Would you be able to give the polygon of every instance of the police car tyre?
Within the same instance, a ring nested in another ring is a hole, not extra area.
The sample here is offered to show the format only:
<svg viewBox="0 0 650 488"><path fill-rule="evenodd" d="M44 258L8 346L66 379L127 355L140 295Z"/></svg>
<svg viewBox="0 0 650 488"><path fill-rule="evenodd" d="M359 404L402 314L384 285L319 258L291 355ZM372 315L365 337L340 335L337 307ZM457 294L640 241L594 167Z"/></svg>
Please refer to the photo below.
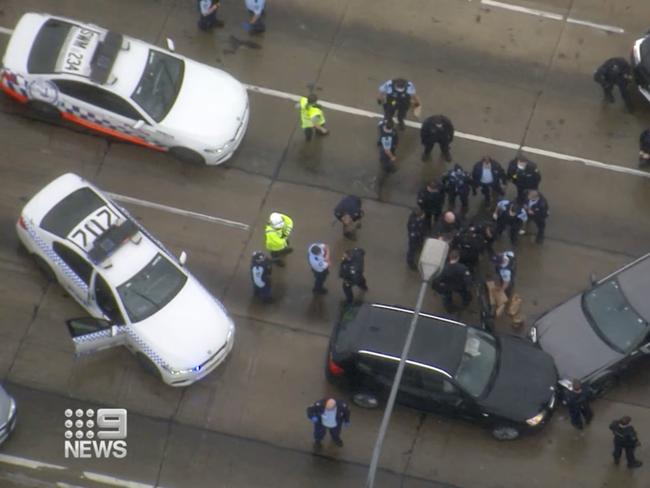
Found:
<svg viewBox="0 0 650 488"><path fill-rule="evenodd" d="M610 374L605 376L598 380L594 383L589 386L589 391L592 398L596 397L600 397L604 395L607 391L614 387L617 381L615 375Z"/></svg>
<svg viewBox="0 0 650 488"><path fill-rule="evenodd" d="M54 106L45 102L38 100L33 100L28 103L29 108L35 112L35 113L49 121L53 120L57 120L61 118L61 112Z"/></svg>
<svg viewBox="0 0 650 488"><path fill-rule="evenodd" d="M141 352L136 352L136 358L142 367L149 373L155 376L160 379L162 378L161 372L158 368L145 354Z"/></svg>
<svg viewBox="0 0 650 488"><path fill-rule="evenodd" d="M49 264L41 257L37 255L32 255L35 261L37 266L41 271L44 276L48 282L56 282L57 280L56 276Z"/></svg>
<svg viewBox="0 0 650 488"><path fill-rule="evenodd" d="M498 425L493 428L492 433L493 437L498 440L504 441L509 440L514 440L518 438L520 434L519 430L515 427L506 425Z"/></svg>
<svg viewBox="0 0 650 488"><path fill-rule="evenodd" d="M197 152L187 148L181 147L174 147L170 149L170 153L176 158L184 162L192 164L202 165L206 164L205 158Z"/></svg>
<svg viewBox="0 0 650 488"><path fill-rule="evenodd" d="M356 405L361 408L370 409L374 409L379 406L379 402L376 396L370 393L364 392L356 392L352 397L352 402Z"/></svg>

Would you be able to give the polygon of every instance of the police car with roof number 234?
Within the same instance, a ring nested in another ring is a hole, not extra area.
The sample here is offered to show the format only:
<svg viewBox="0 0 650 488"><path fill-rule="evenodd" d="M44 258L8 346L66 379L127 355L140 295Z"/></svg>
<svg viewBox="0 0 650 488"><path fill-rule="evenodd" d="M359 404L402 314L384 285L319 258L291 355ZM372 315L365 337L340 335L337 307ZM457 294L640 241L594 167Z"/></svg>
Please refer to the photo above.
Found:
<svg viewBox="0 0 650 488"><path fill-rule="evenodd" d="M183 252L178 260L137 221L94 186L77 175L68 173L59 177L40 191L25 205L16 225L19 238L49 279L58 281L69 294L89 313L90 317L68 320L68 329L78 355L118 345L126 346L146 369L172 386L186 386L206 376L225 359L233 347L235 326L222 304L205 289L184 267L186 256Z"/></svg>
<svg viewBox="0 0 650 488"><path fill-rule="evenodd" d="M27 13L21 17L12 34L0 70L0 89L16 100L29 106L48 120L63 119L112 137L161 151L167 151L183 161L216 165L229 159L242 140L248 124L249 104L245 87L233 77L221 70L192 60L175 53L97 26L47 14Z"/></svg>

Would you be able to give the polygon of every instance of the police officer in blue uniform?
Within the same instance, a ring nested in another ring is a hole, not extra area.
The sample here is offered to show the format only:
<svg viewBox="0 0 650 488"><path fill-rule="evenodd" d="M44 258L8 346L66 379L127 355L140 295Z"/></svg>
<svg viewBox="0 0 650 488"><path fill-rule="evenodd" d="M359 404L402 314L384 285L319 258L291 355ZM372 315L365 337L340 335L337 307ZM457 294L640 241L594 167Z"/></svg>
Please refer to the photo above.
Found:
<svg viewBox="0 0 650 488"><path fill-rule="evenodd" d="M598 83L603 89L605 101L612 103L615 101L612 91L614 86L618 87L622 98L628 110L632 113L633 107L631 97L629 91L629 85L633 79L631 66L625 58L619 57L615 57L607 60L598 68L594 74L594 81Z"/></svg>
<svg viewBox="0 0 650 488"><path fill-rule="evenodd" d="M407 259L407 265L413 270L417 270L417 256L423 245L427 230L427 226L425 214L419 207L412 210L407 223L408 243L406 261Z"/></svg>
<svg viewBox="0 0 650 488"><path fill-rule="evenodd" d="M501 290L505 293L508 298L511 298L514 291L515 284L516 262L516 258L514 252L510 251L506 251L501 253L495 254L492 258L492 260L495 264L495 269Z"/></svg>
<svg viewBox="0 0 650 488"><path fill-rule="evenodd" d="M481 160L475 163L472 170L472 182L475 195L478 187L480 187L486 205L490 204L492 194L497 198L504 195L503 185L507 184L507 178L505 172L499 162L488 156L484 156Z"/></svg>
<svg viewBox="0 0 650 488"><path fill-rule="evenodd" d="M364 261L365 251L360 248L356 248L345 251L340 266L339 275L342 280L342 286L346 304L353 304L354 298L352 287L356 286L365 291L369 290L364 275Z"/></svg>
<svg viewBox="0 0 650 488"><path fill-rule="evenodd" d="M416 107L420 106L420 102L417 96L414 84L411 82L401 78L397 78L384 82L379 88L379 95L377 99L378 103L383 105L384 111L384 118L392 120L396 114L400 130L404 130L405 126L404 121L407 113L411 106Z"/></svg>
<svg viewBox="0 0 650 488"><path fill-rule="evenodd" d="M215 27L223 27L225 23L217 18L217 13L220 6L220 0L199 0L198 4L200 15L198 26L202 31L207 31Z"/></svg>
<svg viewBox="0 0 650 488"><path fill-rule="evenodd" d="M443 115L436 115L426 118L422 124L420 132L420 136L424 149L421 160L426 161L430 159L431 152L436 143L440 145L442 156L448 163L452 160L450 152L450 144L453 140L454 136L454 128L450 119Z"/></svg>
<svg viewBox="0 0 650 488"><path fill-rule="evenodd" d="M536 243L540 245L543 241L545 236L546 221L549 214L549 206L547 201L543 194L536 190L529 190L527 193L527 199L525 207L529 220L533 221L537 227Z"/></svg>
<svg viewBox="0 0 650 488"><path fill-rule="evenodd" d="M462 205L462 212L465 213L468 209L468 200L470 189L472 185L471 177L459 164L455 164L454 167L445 172L442 177L442 186L448 198L450 208L455 208L456 198L459 197Z"/></svg>
<svg viewBox="0 0 650 488"><path fill-rule="evenodd" d="M379 131L379 138L377 144L379 148L379 158L382 169L387 173L392 173L396 171L396 151L398 143L398 135L393 122L392 118L382 120L378 125Z"/></svg>
<svg viewBox="0 0 650 488"><path fill-rule="evenodd" d="M493 216L496 221L496 239L500 237L507 226L510 230L510 240L513 246L517 245L518 235L523 233L523 227L528 218L527 212L522 206L515 202L505 199L498 202Z"/></svg>
<svg viewBox="0 0 650 488"><path fill-rule="evenodd" d="M250 269L254 296L259 297L264 303L268 303L272 301L271 292L271 282L272 262L262 251L255 251L252 256L251 265Z"/></svg>
<svg viewBox="0 0 650 488"><path fill-rule="evenodd" d="M527 190L537 190L541 181L541 174L535 163L522 156L518 156L509 162L507 172L508 179L512 181L516 187L517 191L517 203L524 205Z"/></svg>

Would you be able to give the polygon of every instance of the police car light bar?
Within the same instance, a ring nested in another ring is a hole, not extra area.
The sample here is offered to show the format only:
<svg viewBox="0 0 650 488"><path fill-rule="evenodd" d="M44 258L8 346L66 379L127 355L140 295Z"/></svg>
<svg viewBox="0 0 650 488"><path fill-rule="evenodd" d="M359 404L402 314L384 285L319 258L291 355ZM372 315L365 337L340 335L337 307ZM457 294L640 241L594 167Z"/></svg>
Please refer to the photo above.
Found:
<svg viewBox="0 0 650 488"><path fill-rule="evenodd" d="M128 219L119 224L111 227L96 239L92 247L88 253L90 260L95 264L100 264L117 251L125 241L130 239L138 233L139 229L133 221Z"/></svg>

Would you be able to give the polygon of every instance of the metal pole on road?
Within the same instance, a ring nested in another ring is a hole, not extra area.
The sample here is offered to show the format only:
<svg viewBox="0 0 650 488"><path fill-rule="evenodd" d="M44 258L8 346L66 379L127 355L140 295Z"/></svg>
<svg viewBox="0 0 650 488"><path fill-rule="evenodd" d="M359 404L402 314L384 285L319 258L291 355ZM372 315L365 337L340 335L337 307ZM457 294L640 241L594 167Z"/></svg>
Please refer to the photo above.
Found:
<svg viewBox="0 0 650 488"><path fill-rule="evenodd" d="M396 374L391 389L373 451L366 484L366 488L373 488L381 451L403 373L416 327L425 294L429 281L443 269L449 249L447 243L441 240L428 238L421 253L419 264L420 273L422 280L416 305L405 342Z"/></svg>

